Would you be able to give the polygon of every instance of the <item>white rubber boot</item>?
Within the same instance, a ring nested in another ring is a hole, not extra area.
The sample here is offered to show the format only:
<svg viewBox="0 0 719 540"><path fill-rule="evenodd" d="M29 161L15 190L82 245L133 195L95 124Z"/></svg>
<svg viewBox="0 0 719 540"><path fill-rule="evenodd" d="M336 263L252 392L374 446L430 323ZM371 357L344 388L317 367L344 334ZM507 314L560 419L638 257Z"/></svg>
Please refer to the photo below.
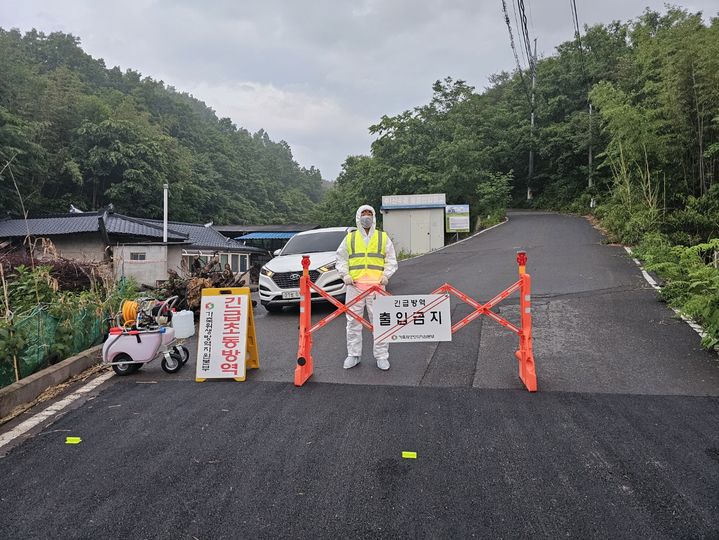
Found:
<svg viewBox="0 0 719 540"><path fill-rule="evenodd" d="M390 364L388 360L389 359L379 359L381 360L377 360L377 367L381 370L386 371L390 369Z"/></svg>
<svg viewBox="0 0 719 540"><path fill-rule="evenodd" d="M356 365L360 363L360 357L358 356L348 356L344 361L343 368L345 369L349 369L356 366Z"/></svg>

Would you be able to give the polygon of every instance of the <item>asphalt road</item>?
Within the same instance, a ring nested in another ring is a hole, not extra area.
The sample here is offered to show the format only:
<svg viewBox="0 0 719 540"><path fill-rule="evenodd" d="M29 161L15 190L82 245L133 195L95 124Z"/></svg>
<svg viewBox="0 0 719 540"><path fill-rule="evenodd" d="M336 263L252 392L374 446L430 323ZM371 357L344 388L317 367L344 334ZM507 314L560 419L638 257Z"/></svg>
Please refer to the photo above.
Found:
<svg viewBox="0 0 719 540"><path fill-rule="evenodd" d="M347 372L341 368L344 351L343 321L334 322L315 336L315 376L303 389L291 385L296 350L297 310L271 315L256 311L261 369L250 373L247 382L194 382L193 360L175 376L166 375L155 362L133 377L114 378L84 402L13 447L0 461L0 538L85 538L466 537L719 537L719 361L700 348L699 337L659 300L621 247L603 245L599 234L582 218L536 213L513 213L506 224L445 250L402 263L390 289L396 294L429 292L445 281L484 301L516 280L515 250L526 249L533 281L533 308L539 393L527 394L516 377L515 336L489 320L468 325L450 343L391 346L392 369L385 373L375 368L367 339L363 364ZM518 302L508 298L501 315L516 321ZM83 437L80 445L63 444L67 435ZM402 459L401 451L417 451L417 460ZM468 310L455 302L453 320Z"/></svg>

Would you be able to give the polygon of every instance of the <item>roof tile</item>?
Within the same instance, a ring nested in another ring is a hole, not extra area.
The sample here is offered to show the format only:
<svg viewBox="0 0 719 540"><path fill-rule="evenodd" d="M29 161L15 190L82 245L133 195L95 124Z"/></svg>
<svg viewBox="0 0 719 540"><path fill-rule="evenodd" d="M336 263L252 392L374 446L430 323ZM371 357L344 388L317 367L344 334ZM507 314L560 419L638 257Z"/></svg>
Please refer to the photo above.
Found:
<svg viewBox="0 0 719 540"><path fill-rule="evenodd" d="M87 212L37 218L0 220L0 237L22 237L29 233L32 236L48 236L98 232L99 228L98 218L106 214L100 212ZM168 222L168 241L189 241L193 247L200 249L228 249L246 251L264 251L260 249L246 245L226 237L211 226L178 222ZM163 237L162 221L129 217L121 214L108 213L104 222L108 234L145 237L152 241L161 241Z"/></svg>

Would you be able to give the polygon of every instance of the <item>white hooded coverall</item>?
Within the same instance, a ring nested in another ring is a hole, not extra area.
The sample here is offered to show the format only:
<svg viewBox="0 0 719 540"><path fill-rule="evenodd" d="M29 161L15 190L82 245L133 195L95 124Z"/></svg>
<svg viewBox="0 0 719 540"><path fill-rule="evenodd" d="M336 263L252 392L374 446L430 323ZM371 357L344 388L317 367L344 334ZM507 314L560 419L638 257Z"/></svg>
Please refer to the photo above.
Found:
<svg viewBox="0 0 719 540"><path fill-rule="evenodd" d="M363 205L356 211L356 225L366 245L368 245L375 231L376 225L376 217L374 209L368 205ZM349 315L346 315L347 319L346 331L347 337L347 352L348 356L362 357L362 324ZM391 239L387 235L383 275L388 279L395 273L398 267L395 250ZM349 256L345 238L337 249L337 258L336 269L342 278L349 274ZM373 317L373 307L376 294L374 293L353 305L350 310L362 317L366 306L370 323ZM375 343L373 349L375 360L387 360L389 356L389 343L379 344ZM361 213L366 210L371 210L373 217L372 226L367 233L360 222ZM346 302L347 304L363 291L353 285L347 285Z"/></svg>

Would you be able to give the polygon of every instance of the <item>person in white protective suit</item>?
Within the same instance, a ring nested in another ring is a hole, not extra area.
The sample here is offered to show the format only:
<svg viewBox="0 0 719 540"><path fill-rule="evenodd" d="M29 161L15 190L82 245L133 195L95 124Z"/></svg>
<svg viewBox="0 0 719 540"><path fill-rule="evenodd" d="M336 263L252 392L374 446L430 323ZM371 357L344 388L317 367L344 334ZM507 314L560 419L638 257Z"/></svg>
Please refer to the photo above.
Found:
<svg viewBox="0 0 719 540"><path fill-rule="evenodd" d="M376 229L376 218L374 209L368 205L363 205L356 212L357 230L349 233L342 242L337 251L336 269L347 285L346 302L350 301L373 285L380 285L383 289L398 267L394 246L387 233ZM343 369L349 369L359 364L362 353L362 324L348 314L346 327L347 343L347 357L344 362ZM386 370L390 369L389 356L389 343L379 344L374 343L373 353L379 369ZM362 317L366 306L370 322L373 316L373 308L376 292L361 300L349 309Z"/></svg>

